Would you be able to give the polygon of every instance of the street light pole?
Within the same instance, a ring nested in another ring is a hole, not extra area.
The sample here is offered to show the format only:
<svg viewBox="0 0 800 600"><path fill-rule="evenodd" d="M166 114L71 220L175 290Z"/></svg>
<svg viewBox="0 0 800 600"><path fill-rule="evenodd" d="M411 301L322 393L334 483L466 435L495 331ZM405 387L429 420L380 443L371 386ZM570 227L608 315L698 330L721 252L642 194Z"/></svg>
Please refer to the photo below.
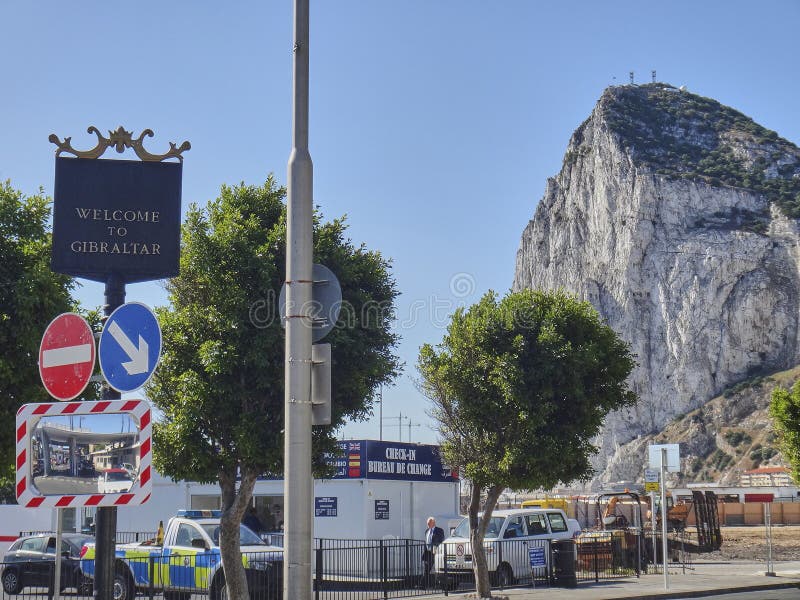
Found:
<svg viewBox="0 0 800 600"><path fill-rule="evenodd" d="M311 380L312 318L309 312L312 298L313 226L313 166L308 146L309 82L309 0L294 0L293 119L293 135L291 155L288 164L287 208L285 402L285 539L283 581L284 598L288 600L312 598L311 546L313 533L312 509L313 483L311 467L311 438L312 412L310 384Z"/></svg>

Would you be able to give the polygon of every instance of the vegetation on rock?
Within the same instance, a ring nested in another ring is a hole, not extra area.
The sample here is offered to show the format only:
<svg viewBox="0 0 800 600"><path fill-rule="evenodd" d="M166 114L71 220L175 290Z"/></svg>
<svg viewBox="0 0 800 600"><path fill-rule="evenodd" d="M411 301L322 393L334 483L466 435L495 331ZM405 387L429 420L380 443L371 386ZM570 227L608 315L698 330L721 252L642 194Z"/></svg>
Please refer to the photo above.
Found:
<svg viewBox="0 0 800 600"><path fill-rule="evenodd" d="M604 119L636 159L650 165L655 173L669 177L701 180L715 186L728 186L744 188L763 195L790 217L800 218L800 148L739 112L712 99L682 91L661 82L637 86L616 86L607 89L598 105ZM751 215L740 228L759 233L765 232L762 220L768 215Z"/></svg>

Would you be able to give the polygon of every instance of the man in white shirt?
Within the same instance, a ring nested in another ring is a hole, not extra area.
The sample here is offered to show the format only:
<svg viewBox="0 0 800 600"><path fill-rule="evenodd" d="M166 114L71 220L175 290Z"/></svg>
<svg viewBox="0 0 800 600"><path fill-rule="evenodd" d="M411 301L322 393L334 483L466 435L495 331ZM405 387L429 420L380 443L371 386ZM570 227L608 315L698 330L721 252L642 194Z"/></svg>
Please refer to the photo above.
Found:
<svg viewBox="0 0 800 600"><path fill-rule="evenodd" d="M423 586L427 588L431 583L430 573L434 564L434 557L436 549L444 540L444 532L441 528L436 526L435 518L431 516L427 518L427 527L425 535L425 548L422 555L422 560L424 567L424 573Z"/></svg>

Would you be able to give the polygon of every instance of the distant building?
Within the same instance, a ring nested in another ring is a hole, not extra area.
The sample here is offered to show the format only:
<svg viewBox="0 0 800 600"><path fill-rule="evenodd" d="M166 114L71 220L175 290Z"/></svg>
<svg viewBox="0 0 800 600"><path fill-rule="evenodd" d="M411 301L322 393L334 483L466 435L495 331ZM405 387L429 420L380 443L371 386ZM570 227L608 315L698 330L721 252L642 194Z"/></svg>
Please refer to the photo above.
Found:
<svg viewBox="0 0 800 600"><path fill-rule="evenodd" d="M762 467L755 469L744 471L740 476L740 485L757 487L766 486L790 486L794 484L790 474L787 468L782 466L775 467Z"/></svg>

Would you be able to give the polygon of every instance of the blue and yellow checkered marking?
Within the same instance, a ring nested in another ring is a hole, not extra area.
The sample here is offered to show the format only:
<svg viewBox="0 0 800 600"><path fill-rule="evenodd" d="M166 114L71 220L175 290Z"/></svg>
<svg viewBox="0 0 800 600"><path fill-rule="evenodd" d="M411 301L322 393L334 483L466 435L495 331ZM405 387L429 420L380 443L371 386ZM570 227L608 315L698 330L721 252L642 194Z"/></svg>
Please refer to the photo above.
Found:
<svg viewBox="0 0 800 600"><path fill-rule="evenodd" d="M150 558L154 558L154 586L158 588L189 589L208 590L211 580L221 561L219 548L204 550L183 548L174 550L168 547L163 549L163 555L160 549L145 550L139 549L116 549L115 554L116 558L123 559L130 567L137 586L147 586L150 582ZM82 570L89 577L94 577L95 548L90 546L82 559ZM243 555L243 564L247 566L247 558Z"/></svg>

